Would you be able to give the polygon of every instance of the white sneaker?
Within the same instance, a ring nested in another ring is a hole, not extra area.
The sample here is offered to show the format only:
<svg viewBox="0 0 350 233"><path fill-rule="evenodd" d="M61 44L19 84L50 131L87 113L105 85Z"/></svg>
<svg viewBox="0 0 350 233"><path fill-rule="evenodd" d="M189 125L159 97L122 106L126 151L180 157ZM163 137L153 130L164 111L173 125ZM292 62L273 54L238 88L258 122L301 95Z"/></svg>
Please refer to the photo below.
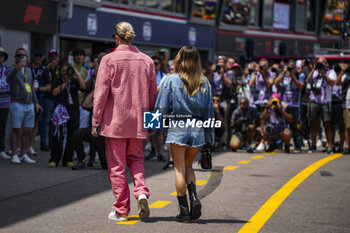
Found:
<svg viewBox="0 0 350 233"><path fill-rule="evenodd" d="M256 149L256 151L264 151L265 150L265 146L264 143L261 142Z"/></svg>
<svg viewBox="0 0 350 233"><path fill-rule="evenodd" d="M90 147L88 144L84 149L84 153L87 154L91 153L90 152Z"/></svg>
<svg viewBox="0 0 350 233"><path fill-rule="evenodd" d="M152 143L148 142L145 147L145 150L150 151L151 149L151 144Z"/></svg>
<svg viewBox="0 0 350 233"><path fill-rule="evenodd" d="M10 160L11 158L11 156L9 156L3 151L1 152L0 153L0 157L5 160Z"/></svg>
<svg viewBox="0 0 350 233"><path fill-rule="evenodd" d="M118 215L114 209L109 213L108 218L108 219L116 221L120 222L118 221L127 221L127 218L126 217L122 217Z"/></svg>
<svg viewBox="0 0 350 233"><path fill-rule="evenodd" d="M24 155L20 158L22 162L30 164L35 164L36 162L36 161L29 158L27 154Z"/></svg>
<svg viewBox="0 0 350 233"><path fill-rule="evenodd" d="M37 155L37 153L34 149L33 147L29 147L28 149L28 153L31 155Z"/></svg>
<svg viewBox="0 0 350 233"><path fill-rule="evenodd" d="M11 163L18 164L22 163L21 162L21 161L18 156L17 154L15 155L13 155L11 161Z"/></svg>
<svg viewBox="0 0 350 233"><path fill-rule="evenodd" d="M323 145L321 140L318 140L316 146L317 147L322 147Z"/></svg>
<svg viewBox="0 0 350 233"><path fill-rule="evenodd" d="M138 212L140 219L144 219L149 217L150 213L150 211L148 205L148 200L146 195L144 194L140 194L138 197Z"/></svg>

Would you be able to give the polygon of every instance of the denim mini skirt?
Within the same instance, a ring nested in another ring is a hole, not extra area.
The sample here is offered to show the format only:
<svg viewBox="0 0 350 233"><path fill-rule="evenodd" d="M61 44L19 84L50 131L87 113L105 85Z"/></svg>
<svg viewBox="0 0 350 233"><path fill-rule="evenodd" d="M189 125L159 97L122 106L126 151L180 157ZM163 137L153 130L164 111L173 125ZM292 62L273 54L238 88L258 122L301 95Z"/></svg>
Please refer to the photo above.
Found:
<svg viewBox="0 0 350 233"><path fill-rule="evenodd" d="M177 128L169 128L167 131L167 136L166 143L170 143L176 144L181 146L198 147L199 147L205 144L205 133L203 128L197 128L193 127L181 128L175 127Z"/></svg>

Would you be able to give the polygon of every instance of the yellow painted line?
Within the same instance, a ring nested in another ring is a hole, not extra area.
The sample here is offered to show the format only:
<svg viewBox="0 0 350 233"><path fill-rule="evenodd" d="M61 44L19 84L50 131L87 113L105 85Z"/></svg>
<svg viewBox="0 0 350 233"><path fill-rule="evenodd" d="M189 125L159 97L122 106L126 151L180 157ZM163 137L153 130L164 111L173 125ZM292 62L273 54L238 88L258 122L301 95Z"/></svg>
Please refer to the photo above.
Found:
<svg viewBox="0 0 350 233"><path fill-rule="evenodd" d="M121 221L116 223L116 224L121 225L132 225L138 222L140 219L138 215L132 215L128 217L127 220L128 221Z"/></svg>
<svg viewBox="0 0 350 233"><path fill-rule="evenodd" d="M150 207L148 208L155 208L159 209L162 208L171 203L171 201L157 201L152 204L148 206Z"/></svg>
<svg viewBox="0 0 350 233"><path fill-rule="evenodd" d="M176 196L177 196L177 192L176 191L172 193L169 195ZM188 194L188 191L186 191L186 194Z"/></svg>
<svg viewBox="0 0 350 233"><path fill-rule="evenodd" d="M251 162L250 160L244 160L237 162L237 164L247 164Z"/></svg>
<svg viewBox="0 0 350 233"><path fill-rule="evenodd" d="M277 152L265 152L264 154L268 155L272 155L276 153Z"/></svg>
<svg viewBox="0 0 350 233"><path fill-rule="evenodd" d="M251 157L251 159L261 159L265 157L263 156L258 156L260 155Z"/></svg>
<svg viewBox="0 0 350 233"><path fill-rule="evenodd" d="M196 185L199 186L207 184L209 182L206 180L196 180Z"/></svg>
<svg viewBox="0 0 350 233"><path fill-rule="evenodd" d="M223 172L214 172L208 175L209 177L213 177L222 176L223 174Z"/></svg>
<svg viewBox="0 0 350 233"><path fill-rule="evenodd" d="M238 168L238 166L228 166L224 167L224 170L234 170Z"/></svg>
<svg viewBox="0 0 350 233"><path fill-rule="evenodd" d="M259 231L274 213L287 197L307 178L318 169L324 165L344 155L337 153L322 159L312 164L306 168L294 177L288 182L269 199L256 213L240 230L238 233L254 233Z"/></svg>

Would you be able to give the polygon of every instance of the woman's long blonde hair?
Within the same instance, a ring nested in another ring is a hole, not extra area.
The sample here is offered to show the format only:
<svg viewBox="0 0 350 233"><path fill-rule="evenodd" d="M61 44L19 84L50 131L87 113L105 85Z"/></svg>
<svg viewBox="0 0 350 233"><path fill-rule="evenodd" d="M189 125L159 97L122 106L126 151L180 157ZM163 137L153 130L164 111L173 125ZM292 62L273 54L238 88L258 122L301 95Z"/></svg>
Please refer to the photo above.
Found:
<svg viewBox="0 0 350 233"><path fill-rule="evenodd" d="M175 73L178 73L185 86L185 92L190 96L194 96L199 90L204 91L203 87L204 81L204 76L202 70L199 52L194 46L183 46L180 50L176 56L174 61Z"/></svg>

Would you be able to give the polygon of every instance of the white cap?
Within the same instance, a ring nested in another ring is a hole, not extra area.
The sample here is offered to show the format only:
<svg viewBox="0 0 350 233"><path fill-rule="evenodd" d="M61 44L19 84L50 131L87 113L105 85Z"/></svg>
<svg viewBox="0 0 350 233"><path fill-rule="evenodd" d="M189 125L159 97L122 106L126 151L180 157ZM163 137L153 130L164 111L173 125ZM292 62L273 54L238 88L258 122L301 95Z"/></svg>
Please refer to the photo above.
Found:
<svg viewBox="0 0 350 233"><path fill-rule="evenodd" d="M302 60L297 60L296 62L296 66L297 68L301 68L302 62Z"/></svg>

